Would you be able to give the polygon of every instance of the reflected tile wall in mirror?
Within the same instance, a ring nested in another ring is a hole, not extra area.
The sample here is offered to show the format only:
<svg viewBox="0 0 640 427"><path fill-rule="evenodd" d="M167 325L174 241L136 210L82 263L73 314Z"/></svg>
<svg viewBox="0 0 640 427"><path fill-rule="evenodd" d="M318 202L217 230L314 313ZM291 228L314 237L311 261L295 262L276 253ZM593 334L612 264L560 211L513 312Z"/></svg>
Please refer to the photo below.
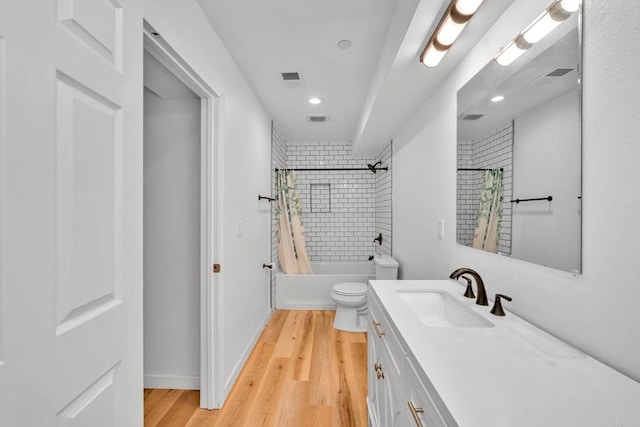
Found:
<svg viewBox="0 0 640 427"><path fill-rule="evenodd" d="M503 212L498 249L499 253L539 264L573 272L581 271L581 60L581 36L579 22L582 13L576 13L542 40L534 45L508 67L502 67L492 60L458 92L458 168L504 168ZM457 240L460 245L471 246L477 221L482 172L458 171L457 200ZM553 196L552 202L545 200L517 203L511 203L515 199L543 198ZM502 102L490 102L495 95L505 96Z"/></svg>

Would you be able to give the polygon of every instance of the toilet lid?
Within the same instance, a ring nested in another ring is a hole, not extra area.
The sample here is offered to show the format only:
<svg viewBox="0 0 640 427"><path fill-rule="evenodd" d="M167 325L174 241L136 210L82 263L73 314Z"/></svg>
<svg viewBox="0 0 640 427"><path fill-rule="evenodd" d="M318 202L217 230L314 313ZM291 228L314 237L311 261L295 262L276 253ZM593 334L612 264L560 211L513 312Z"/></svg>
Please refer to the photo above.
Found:
<svg viewBox="0 0 640 427"><path fill-rule="evenodd" d="M345 295L362 295L367 293L367 284L359 282L346 282L342 283L334 284L333 290L336 294Z"/></svg>

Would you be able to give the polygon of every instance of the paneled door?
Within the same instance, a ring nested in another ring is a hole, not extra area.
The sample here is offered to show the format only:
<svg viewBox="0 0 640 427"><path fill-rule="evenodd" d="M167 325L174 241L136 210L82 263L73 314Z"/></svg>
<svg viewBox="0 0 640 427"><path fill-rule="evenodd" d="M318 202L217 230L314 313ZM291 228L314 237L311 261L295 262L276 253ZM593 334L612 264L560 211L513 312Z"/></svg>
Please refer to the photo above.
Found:
<svg viewBox="0 0 640 427"><path fill-rule="evenodd" d="M133 426L142 424L142 69L142 0L0 0L0 422L1 426Z"/></svg>

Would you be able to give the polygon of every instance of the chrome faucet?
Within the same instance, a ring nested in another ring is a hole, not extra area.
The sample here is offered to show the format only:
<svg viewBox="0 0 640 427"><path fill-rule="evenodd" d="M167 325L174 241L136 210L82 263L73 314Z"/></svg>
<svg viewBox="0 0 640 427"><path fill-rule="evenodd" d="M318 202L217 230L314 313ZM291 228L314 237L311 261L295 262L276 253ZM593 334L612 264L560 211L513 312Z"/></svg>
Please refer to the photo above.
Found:
<svg viewBox="0 0 640 427"><path fill-rule="evenodd" d="M483 281L479 274L475 271L469 268L459 268L451 273L450 278L456 280L465 273L473 277L476 284L477 290L478 295L476 300L476 304L481 305L488 306L486 291Z"/></svg>

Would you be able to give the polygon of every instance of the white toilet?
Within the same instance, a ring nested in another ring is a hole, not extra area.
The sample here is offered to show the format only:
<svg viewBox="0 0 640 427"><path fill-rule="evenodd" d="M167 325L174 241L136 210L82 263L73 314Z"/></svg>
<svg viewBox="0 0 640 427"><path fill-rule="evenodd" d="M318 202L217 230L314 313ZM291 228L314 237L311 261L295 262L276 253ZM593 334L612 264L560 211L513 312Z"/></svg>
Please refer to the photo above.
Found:
<svg viewBox="0 0 640 427"><path fill-rule="evenodd" d="M365 332L367 329L366 319L367 315L367 283L355 282L343 282L333 286L331 293L332 299L336 302L337 306L333 327L336 329L348 332ZM396 260L388 256L376 256L374 259L376 280L396 280L397 278L399 264Z"/></svg>

